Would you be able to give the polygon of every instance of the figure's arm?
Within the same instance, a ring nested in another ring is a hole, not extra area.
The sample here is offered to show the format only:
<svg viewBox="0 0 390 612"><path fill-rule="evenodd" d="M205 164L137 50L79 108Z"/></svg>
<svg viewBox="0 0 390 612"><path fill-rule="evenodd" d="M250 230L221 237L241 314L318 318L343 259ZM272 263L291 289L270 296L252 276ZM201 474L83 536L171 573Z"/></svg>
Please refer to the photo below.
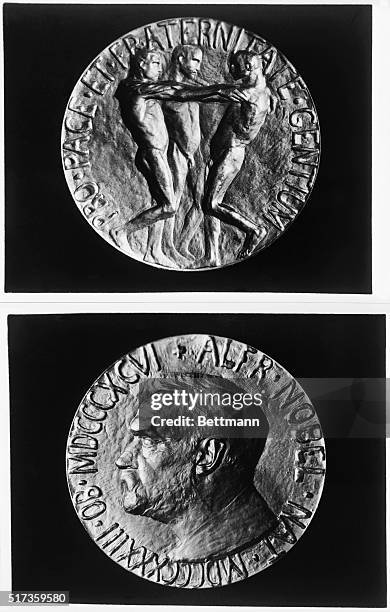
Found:
<svg viewBox="0 0 390 612"><path fill-rule="evenodd" d="M231 90L230 85L228 90L221 90L217 93L212 93L201 101L205 102L235 102L240 103L246 101L246 97L243 96L241 92L237 89L235 84Z"/></svg>
<svg viewBox="0 0 390 612"><path fill-rule="evenodd" d="M139 96L141 96L146 99L167 99L168 94L172 89L172 83L163 81L161 82L146 82L138 84L136 87L132 86L132 92Z"/></svg>
<svg viewBox="0 0 390 612"><path fill-rule="evenodd" d="M201 86L184 85L182 90L178 94L178 99L182 101L192 101L213 102L218 102L231 101L236 89L236 84L215 84L217 85Z"/></svg>
<svg viewBox="0 0 390 612"><path fill-rule="evenodd" d="M137 87L137 94L147 99L169 100L186 102L187 101L202 101L206 102L219 101L225 101L229 93L233 91L236 87L235 85L223 84L204 86L198 86L167 81L158 83L143 83Z"/></svg>

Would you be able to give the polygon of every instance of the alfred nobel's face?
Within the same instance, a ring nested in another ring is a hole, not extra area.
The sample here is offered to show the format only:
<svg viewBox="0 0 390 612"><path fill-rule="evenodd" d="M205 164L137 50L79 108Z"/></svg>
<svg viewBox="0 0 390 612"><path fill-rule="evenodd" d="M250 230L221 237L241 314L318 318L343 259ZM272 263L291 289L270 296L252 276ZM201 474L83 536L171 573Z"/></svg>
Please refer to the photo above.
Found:
<svg viewBox="0 0 390 612"><path fill-rule="evenodd" d="M161 77L162 71L162 66L161 57L156 53L149 53L146 58L142 60L140 64L144 77L152 81L157 81Z"/></svg>
<svg viewBox="0 0 390 612"><path fill-rule="evenodd" d="M191 494L191 475L193 460L189 445L175 440L164 440L156 436L150 431L137 429L137 416L130 426L133 437L131 441L117 460L116 464L120 471L120 482L124 509L128 513L147 516L163 522L169 522L179 514Z"/></svg>
<svg viewBox="0 0 390 612"><path fill-rule="evenodd" d="M186 50L187 51L179 56L179 64L181 71L186 77L191 78L196 77L199 72L201 65L203 55L202 50L198 48Z"/></svg>

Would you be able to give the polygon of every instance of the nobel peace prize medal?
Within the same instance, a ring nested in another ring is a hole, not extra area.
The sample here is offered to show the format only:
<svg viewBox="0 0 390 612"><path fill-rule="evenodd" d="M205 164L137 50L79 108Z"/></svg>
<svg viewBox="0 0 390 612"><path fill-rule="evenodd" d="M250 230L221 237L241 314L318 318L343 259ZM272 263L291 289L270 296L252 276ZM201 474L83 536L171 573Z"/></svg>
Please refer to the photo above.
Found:
<svg viewBox="0 0 390 612"><path fill-rule="evenodd" d="M131 351L105 370L87 391L76 412L69 434L66 454L69 491L76 513L89 535L105 554L124 569L146 579L166 586L197 589L224 586L250 577L273 564L292 548L308 527L320 500L325 474L325 447L319 420L308 396L292 376L272 358L253 347L231 339L200 334L171 337L156 341Z"/></svg>
<svg viewBox="0 0 390 612"><path fill-rule="evenodd" d="M67 183L80 212L101 237L128 256L160 268L176 270L206 270L234 264L255 254L268 246L286 230L304 206L310 194L317 174L320 152L320 134L317 113L309 91L298 71L274 46L258 35L222 21L194 17L164 20L133 30L111 44L94 59L77 82L66 108L62 131L62 160Z"/></svg>

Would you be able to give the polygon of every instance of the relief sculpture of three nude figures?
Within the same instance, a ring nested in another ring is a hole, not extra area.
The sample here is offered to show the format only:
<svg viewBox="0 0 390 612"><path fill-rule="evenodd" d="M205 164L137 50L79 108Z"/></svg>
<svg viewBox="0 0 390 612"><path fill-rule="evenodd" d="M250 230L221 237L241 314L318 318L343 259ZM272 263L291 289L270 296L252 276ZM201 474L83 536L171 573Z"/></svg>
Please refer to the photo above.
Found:
<svg viewBox="0 0 390 612"><path fill-rule="evenodd" d="M196 233L201 231L201 221L204 220L204 252L201 256L206 266L219 266L221 261L220 244L221 222L235 228L242 238L238 258L247 257L264 239L267 233L265 227L247 216L237 206L225 202L225 195L242 168L248 147L258 135L268 114L275 111L276 101L266 83L266 76L272 68L272 61L267 63L259 54L246 50L240 50L227 56L226 74L231 82L210 84L199 76L205 53L199 45L185 44L174 47L167 67L164 55L156 49L146 46L135 48L128 77L120 83L116 93L123 121L137 146L134 164L146 181L151 198L137 214L128 220L125 226L117 230L130 242L133 232L148 227L147 247L146 251L149 261L168 266L175 264L186 266L197 257L190 249L190 244ZM224 111L210 142L209 159L203 159L203 174L193 160L201 146L202 136L199 104L216 103L224 104ZM190 193L191 205L185 212L179 236L175 227L175 218L181 206L185 189Z"/></svg>

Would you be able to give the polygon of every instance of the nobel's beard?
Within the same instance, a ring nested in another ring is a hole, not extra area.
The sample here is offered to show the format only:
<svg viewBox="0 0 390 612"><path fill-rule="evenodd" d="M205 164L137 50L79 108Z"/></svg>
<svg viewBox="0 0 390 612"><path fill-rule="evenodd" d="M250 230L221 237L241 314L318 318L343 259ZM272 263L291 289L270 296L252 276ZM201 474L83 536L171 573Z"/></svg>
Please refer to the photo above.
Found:
<svg viewBox="0 0 390 612"><path fill-rule="evenodd" d="M121 488L123 507L126 512L137 515L142 515L145 511L147 507L147 501L146 492L141 482L138 478L135 472L127 472L126 477L121 479Z"/></svg>
<svg viewBox="0 0 390 612"><path fill-rule="evenodd" d="M128 473L121 481L121 486L123 507L126 513L145 516L164 523L170 523L187 511L195 494L191 473L192 465L180 466L180 469L163 471L151 482L146 487L141 481L136 471Z"/></svg>

